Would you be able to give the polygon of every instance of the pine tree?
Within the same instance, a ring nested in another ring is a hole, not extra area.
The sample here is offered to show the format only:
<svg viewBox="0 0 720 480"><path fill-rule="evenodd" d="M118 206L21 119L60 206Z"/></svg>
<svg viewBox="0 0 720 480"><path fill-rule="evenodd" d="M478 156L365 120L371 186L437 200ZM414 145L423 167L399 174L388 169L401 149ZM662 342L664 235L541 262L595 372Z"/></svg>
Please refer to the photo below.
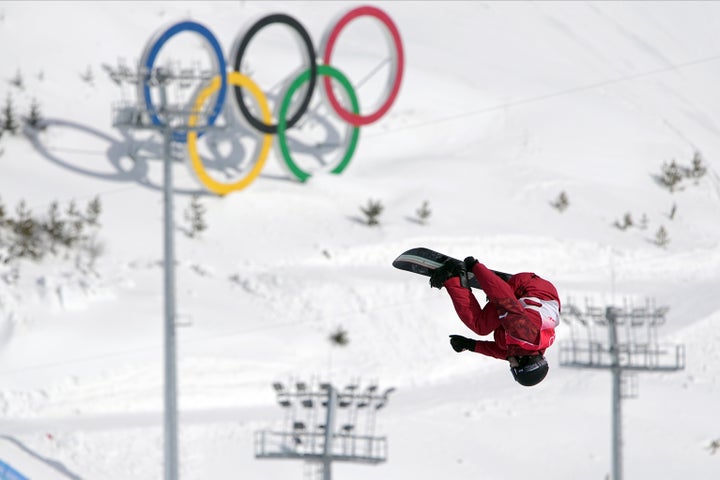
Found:
<svg viewBox="0 0 720 480"><path fill-rule="evenodd" d="M431 210L429 208L429 201L424 201L420 208L416 212L418 219L419 223L424 225L427 221L431 214Z"/></svg>
<svg viewBox="0 0 720 480"><path fill-rule="evenodd" d="M84 272L93 271L96 259L104 252L104 246L96 240L95 232L87 227L99 226L97 218L100 214L98 198L87 209L93 212L89 217L94 220L92 224L78 211L75 201L71 201L63 213L57 201L52 202L45 218L35 218L23 199L16 207L16 214L14 218L7 218L5 206L0 201L0 246L2 250L0 261L7 262L23 258L40 261L48 254L57 255L63 250L67 259L74 255L76 267Z"/></svg>
<svg viewBox="0 0 720 480"><path fill-rule="evenodd" d="M669 243L669 236L667 230L661 225L656 233L654 241L655 245L661 247L666 247Z"/></svg>
<svg viewBox="0 0 720 480"><path fill-rule="evenodd" d="M33 98L30 108L29 114L26 119L26 122L28 126L35 130L44 130L45 126L44 126L42 117L40 112L40 108L37 100Z"/></svg>
<svg viewBox="0 0 720 480"><path fill-rule="evenodd" d="M348 332L341 327L338 327L328 338L331 344L337 346L345 346L349 344Z"/></svg>
<svg viewBox="0 0 720 480"><path fill-rule="evenodd" d="M6 98L6 103L3 109L2 130L10 132L13 136L17 133L19 129L19 125L17 121L14 107L11 96L9 94Z"/></svg>
<svg viewBox="0 0 720 480"><path fill-rule="evenodd" d="M703 176L707 173L707 169L704 163L702 155L699 151L695 151L693 156L691 168L688 171L687 176L695 180L696 182Z"/></svg>
<svg viewBox="0 0 720 480"><path fill-rule="evenodd" d="M668 188L672 192L674 192L676 187L682 180L684 175L681 168L677 164L675 160L670 163L664 163L661 170L661 175L657 177L660 184Z"/></svg>
<svg viewBox="0 0 720 480"><path fill-rule="evenodd" d="M564 212L568 208L569 204L569 200L567 195L565 191L562 191L558 196L556 200L550 203L554 208L560 212Z"/></svg>
<svg viewBox="0 0 720 480"><path fill-rule="evenodd" d="M24 83L22 75L19 69L16 74L10 81L11 84L21 90L24 90Z"/></svg>
<svg viewBox="0 0 720 480"><path fill-rule="evenodd" d="M88 66L85 72L82 74L80 76L82 80L92 86L94 83L94 75L91 66Z"/></svg>
<svg viewBox="0 0 720 480"><path fill-rule="evenodd" d="M187 237L194 238L207 229L207 224L205 220L206 208L201 204L199 195L193 195L189 204L184 214L185 220L190 223L190 227L187 232Z"/></svg>
<svg viewBox="0 0 720 480"><path fill-rule="evenodd" d="M85 273L92 272L98 274L95 270L97 259L104 253L105 249L104 244L98 241L95 235L89 235L76 247L75 264L77 269Z"/></svg>
<svg viewBox="0 0 720 480"><path fill-rule="evenodd" d="M67 225L63 239L63 243L69 250L83 240L83 236L85 223L83 218L78 209L74 200L71 200L67 208L65 213L67 217L66 221Z"/></svg>
<svg viewBox="0 0 720 480"><path fill-rule="evenodd" d="M720 439L717 439L712 441L708 447L709 451L710 449L710 454L712 455L716 454L719 449L720 451Z"/></svg>
<svg viewBox="0 0 720 480"><path fill-rule="evenodd" d="M48 248L52 254L57 254L56 246L65 244L65 236L66 222L60 218L60 209L57 201L54 201L50 206L48 212L48 220L41 226L48 236Z"/></svg>
<svg viewBox="0 0 720 480"><path fill-rule="evenodd" d="M99 225L98 219L102 211L102 207L99 196L97 196L87 204L86 210L85 219L88 225L93 226Z"/></svg>
<svg viewBox="0 0 720 480"><path fill-rule="evenodd" d="M370 226L378 225L379 223L378 218L382 212L384 208L380 201L369 200L367 207L360 207L360 210L365 214L366 218L366 224Z"/></svg>
<svg viewBox="0 0 720 480"><path fill-rule="evenodd" d="M40 229L38 224L32 217L32 215L24 200L21 200L16 209L16 218L9 221L12 229L13 239L10 246L10 258L29 258L35 260L41 259L44 253L40 236Z"/></svg>
<svg viewBox="0 0 720 480"><path fill-rule="evenodd" d="M633 226L634 226L634 221L630 212L626 212L624 215L623 220L622 222L616 220L614 223L614 226L619 229L624 231Z"/></svg>
<svg viewBox="0 0 720 480"><path fill-rule="evenodd" d="M634 221L631 213L630 212L626 212L623 218L623 224L625 228L628 228L634 226Z"/></svg>

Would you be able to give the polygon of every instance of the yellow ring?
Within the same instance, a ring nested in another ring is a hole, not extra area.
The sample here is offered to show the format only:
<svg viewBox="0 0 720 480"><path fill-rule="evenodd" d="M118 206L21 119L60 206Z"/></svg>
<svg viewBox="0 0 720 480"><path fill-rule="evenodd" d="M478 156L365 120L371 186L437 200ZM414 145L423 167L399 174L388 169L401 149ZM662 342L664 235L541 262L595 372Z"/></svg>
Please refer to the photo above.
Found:
<svg viewBox="0 0 720 480"><path fill-rule="evenodd" d="M219 195L225 195L233 191L245 188L258 176L263 167L269 153L272 143L272 135L264 133L262 147L253 167L242 179L233 183L226 183L218 182L209 175L205 169L201 158L197 150L197 140L198 134L197 130L190 129L187 135L187 143L190 167L197 178L207 189ZM247 89L257 100L263 120L267 124L272 124L272 118L266 97L258 85L248 77L237 72L230 72L227 79L229 84ZM188 126L192 128L197 124L198 115L207 99L220 88L220 76L215 76L209 85L200 92L193 106L192 112L188 120Z"/></svg>

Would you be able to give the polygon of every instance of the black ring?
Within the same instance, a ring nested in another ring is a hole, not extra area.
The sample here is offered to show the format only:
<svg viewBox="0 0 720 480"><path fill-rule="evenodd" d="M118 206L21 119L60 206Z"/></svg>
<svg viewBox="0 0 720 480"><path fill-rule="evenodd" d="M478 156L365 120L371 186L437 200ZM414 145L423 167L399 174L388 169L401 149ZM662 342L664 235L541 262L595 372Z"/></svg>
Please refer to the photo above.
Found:
<svg viewBox="0 0 720 480"><path fill-rule="evenodd" d="M317 74L317 62L314 47L307 31L299 21L287 14L271 14L260 19L247 31L236 53L234 61L234 70L240 72L242 57L252 37L261 29L271 24L276 23L284 24L296 31L302 40L309 56L310 62L310 74L309 85L306 91L306 95L297 111L287 122L287 128L290 128L296 124L308 108L315 86ZM277 134L277 124L266 124L253 116L244 102L241 87L234 86L234 94L237 104L246 120L256 129L264 133L271 134Z"/></svg>

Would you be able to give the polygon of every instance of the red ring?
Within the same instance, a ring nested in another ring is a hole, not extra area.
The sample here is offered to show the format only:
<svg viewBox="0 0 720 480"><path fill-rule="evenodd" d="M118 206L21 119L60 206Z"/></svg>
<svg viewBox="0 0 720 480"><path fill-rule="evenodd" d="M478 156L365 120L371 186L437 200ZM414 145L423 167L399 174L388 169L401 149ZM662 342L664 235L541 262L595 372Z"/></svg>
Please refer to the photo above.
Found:
<svg viewBox="0 0 720 480"><path fill-rule="evenodd" d="M329 35L323 58L323 63L330 66L330 57L335 43L342 29L350 22L358 17L368 15L376 18L384 24L391 34L396 47L397 63L396 79L390 94L384 104L374 113L365 116L353 113L344 109L335 96L331 87L331 79L327 77L323 78L323 84L330 104L342 119L354 126L366 125L376 121L388 111L398 94L404 70L404 54L399 32L393 21L384 11L372 6L362 6L350 11L341 18Z"/></svg>

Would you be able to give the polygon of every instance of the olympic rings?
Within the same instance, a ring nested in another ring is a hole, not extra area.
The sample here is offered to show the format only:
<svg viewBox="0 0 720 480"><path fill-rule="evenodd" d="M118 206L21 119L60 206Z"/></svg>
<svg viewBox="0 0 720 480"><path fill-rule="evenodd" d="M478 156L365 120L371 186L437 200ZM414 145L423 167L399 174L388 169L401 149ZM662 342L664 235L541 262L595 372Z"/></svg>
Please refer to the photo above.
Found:
<svg viewBox="0 0 720 480"><path fill-rule="evenodd" d="M336 174L342 172L348 165L356 149L359 136L359 127L370 124L385 115L397 98L404 71L404 52L398 29L386 13L376 7L364 6L351 9L339 16L339 20L326 30L322 40L319 55L315 51L310 35L301 23L289 15L276 13L262 17L237 35L230 53L231 62L225 61L219 42L208 28L196 22L186 21L175 24L153 36L145 47L139 66L146 73L138 83L138 98L149 113L150 119L155 126L164 126L162 114L153 104L150 88L150 73L160 50L171 37L185 31L200 35L211 48L213 55L212 65L216 73L208 85L200 89L191 105L187 133L173 132L173 141L187 144L188 164L198 180L209 190L220 195L244 188L256 178L264 165L270 148L272 135L276 135L279 153L288 171L300 181L304 181L312 175L299 167L292 157L287 140L287 130L293 127L307 113L319 75L323 77L321 97L348 127L345 137L344 153L337 164L330 165L329 171ZM351 22L363 15L379 21L385 28L390 55L390 73L381 98L385 100L370 113L363 115L353 86L344 74L330 65L333 50L343 29ZM215 180L207 173L197 149L197 141L204 132L193 128L199 124L199 113L210 98L214 101L208 112L205 121L208 126L214 125L226 104L228 84L232 86L232 112L247 122L251 128L261 133L261 145L257 158L243 167L243 178L226 184ZM240 73L243 58L253 37L264 28L274 23L290 29L298 39L303 51L304 67L297 76L287 81L275 110L275 121L270 111L266 95L255 82ZM346 97L343 107L332 88L331 78L337 81ZM254 115L246 104L243 92L245 88L258 106ZM301 101L291 102L298 89L307 83ZM235 71L227 72L229 62ZM289 112L292 104L296 111Z"/></svg>
<svg viewBox="0 0 720 480"><path fill-rule="evenodd" d="M191 128L188 133L187 139L188 149L188 158L191 169L195 174L197 179L211 191L220 195L224 195L232 191L243 189L257 177L265 163L272 143L272 136L268 134L263 135L262 147L253 167L239 180L233 183L227 184L214 180L206 171L197 150L196 144L199 132ZM244 86L251 92L257 101L264 121L268 123L273 119L265 95L256 83L249 78L237 72L231 72L227 77L228 82L235 86ZM210 85L200 92L192 109L192 113L188 121L188 127L194 127L197 123L198 112L202 111L202 107L206 100L221 86L221 80L218 75L211 81Z"/></svg>
<svg viewBox="0 0 720 480"><path fill-rule="evenodd" d="M261 29L275 23L286 26L297 33L307 55L306 59L309 69L309 87L298 109L287 123L287 128L292 128L307 110L315 87L317 72L316 54L310 37L306 29L296 19L284 14L273 14L264 17L255 22L245 33L241 33L237 38L241 39L239 43L235 41L237 46L233 48L233 55L234 61L233 66L235 71L240 71L242 59L251 40ZM245 119L257 130L266 133L276 134L278 125L274 125L257 120L249 111L244 101L241 87L235 87L234 92L236 103Z"/></svg>
<svg viewBox="0 0 720 480"><path fill-rule="evenodd" d="M215 54L215 70L224 73L226 69L226 63L219 42L209 29L198 23L190 21L185 21L173 25L159 35L152 38L147 44L140 63L141 71L145 71L144 80L138 83L138 98L143 98L146 107L150 114L150 120L154 125L162 126L163 122L158 115L158 110L152 104L149 81L151 72L156 58L163 45L173 36L184 31L199 33L211 46ZM213 125L221 111L225 98L227 87L226 77L222 75L220 89L211 112L207 120L208 125ZM185 135L174 131L173 140L181 143L187 141Z"/></svg>
<svg viewBox="0 0 720 480"><path fill-rule="evenodd" d="M351 124L358 126L370 124L379 119L388 111L398 94L404 70L404 54L398 29L387 14L378 8L367 6L351 10L342 16L335 26L323 39L321 50L325 52L323 59L324 64L329 65L333 49L342 29L353 20L366 15L376 18L383 24L391 35L395 46L391 64L393 70L389 78L389 93L384 104L373 113L365 116L347 112L337 100L331 88L330 78L324 78L324 91L329 102L342 119Z"/></svg>
<svg viewBox="0 0 720 480"><path fill-rule="evenodd" d="M286 140L286 129L289 128L289 124L286 120L287 111L293 94L301 85L309 80L312 81L312 71L307 69L304 73L297 77L288 89L283 99L278 116L279 122L277 128L277 136L279 145L286 164L290 170L300 181L305 181L311 175L299 168L292 158L289 151ZM323 75L337 79L348 93L352 106L354 115L359 112L359 106L357 97L348 79L338 70L328 65L322 65L317 67L317 73ZM336 174L342 172L349 163L356 147L359 134L359 127L353 126L351 136L347 146L346 151L341 161L331 172Z"/></svg>

